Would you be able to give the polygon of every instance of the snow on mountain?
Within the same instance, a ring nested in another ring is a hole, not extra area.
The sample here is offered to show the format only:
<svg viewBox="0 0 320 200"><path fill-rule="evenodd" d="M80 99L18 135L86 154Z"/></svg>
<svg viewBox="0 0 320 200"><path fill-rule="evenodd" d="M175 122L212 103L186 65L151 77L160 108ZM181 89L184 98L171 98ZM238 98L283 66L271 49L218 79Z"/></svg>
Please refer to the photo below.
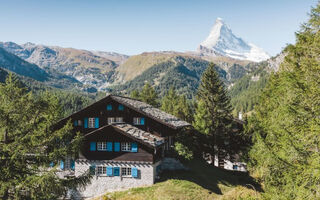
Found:
<svg viewBox="0 0 320 200"><path fill-rule="evenodd" d="M258 62L269 59L270 57L264 50L254 45L255 44L248 43L239 37L235 36L229 26L227 26L221 18L217 18L214 25L211 30L209 36L199 45L198 51L202 54L206 55L221 56L225 56L241 60L248 60Z"/></svg>

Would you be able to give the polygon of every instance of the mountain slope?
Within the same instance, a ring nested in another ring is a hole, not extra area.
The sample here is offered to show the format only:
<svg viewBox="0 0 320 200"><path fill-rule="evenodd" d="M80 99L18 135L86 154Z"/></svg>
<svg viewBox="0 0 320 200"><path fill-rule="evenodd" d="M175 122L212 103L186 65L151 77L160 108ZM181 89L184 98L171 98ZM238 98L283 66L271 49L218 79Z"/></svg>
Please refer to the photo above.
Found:
<svg viewBox="0 0 320 200"><path fill-rule="evenodd" d="M0 48L0 67L16 73L20 75L32 78L39 81L45 81L49 79L49 74L44 70L38 67L37 65L29 63L20 58L19 57L8 52L2 48Z"/></svg>
<svg viewBox="0 0 320 200"><path fill-rule="evenodd" d="M59 88L71 89L75 88L80 89L82 85L79 81L71 77L51 69L43 69L36 65L28 62L11 53L7 52L7 51L0 47L0 68L5 69L6 71L15 73L19 75L29 82L37 81L41 82L45 85L54 87Z"/></svg>
<svg viewBox="0 0 320 200"><path fill-rule="evenodd" d="M111 83L115 68L121 63L129 57L125 55L115 53L101 52L94 52L70 48L54 47L42 45L37 45L30 43L28 43L21 45L11 42L5 42L0 44L0 47L2 47L8 51L31 63L37 64L40 68L54 70L58 72L74 78L83 84L99 89L104 89Z"/></svg>
<svg viewBox="0 0 320 200"><path fill-rule="evenodd" d="M234 35L229 27L225 24L221 18L218 18L213 26L209 35L198 47L198 52L204 55L221 56L225 56L237 59L244 60L248 60L256 62L260 62L261 61L266 60L271 57L262 49L258 47L253 44L245 42L244 40Z"/></svg>
<svg viewBox="0 0 320 200"><path fill-rule="evenodd" d="M171 86L175 87L179 93L186 94L188 98L192 98L195 94L200 81L201 75L206 68L209 64L209 62L204 60L188 56L176 55L171 56L163 61L155 64L151 66L133 79L125 83L125 84L113 87L115 93L122 93L129 94L133 90L142 88L145 82L148 82L155 87L160 96L164 95L168 91ZM221 78L227 83L227 72L221 68L217 67L219 73Z"/></svg>

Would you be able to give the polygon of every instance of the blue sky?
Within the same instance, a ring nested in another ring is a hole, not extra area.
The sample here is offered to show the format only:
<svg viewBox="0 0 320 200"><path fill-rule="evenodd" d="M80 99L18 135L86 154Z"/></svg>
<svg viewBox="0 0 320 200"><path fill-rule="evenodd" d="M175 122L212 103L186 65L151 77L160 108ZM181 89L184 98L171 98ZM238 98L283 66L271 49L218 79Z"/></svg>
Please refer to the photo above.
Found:
<svg viewBox="0 0 320 200"><path fill-rule="evenodd" d="M147 51L173 50L178 51L191 51L196 49L199 43L205 39L217 17L221 17L231 28L236 35L264 49L271 55L276 55L287 43L294 43L295 39L294 32L299 30L300 25L308 19L308 13L311 7L316 5L317 0L201 0L163 0L159 1L147 0L79 0L75 1L67 0L19 0L0 0L0 41L12 41L20 44L25 42L93 50L113 51L130 55L137 54Z"/></svg>

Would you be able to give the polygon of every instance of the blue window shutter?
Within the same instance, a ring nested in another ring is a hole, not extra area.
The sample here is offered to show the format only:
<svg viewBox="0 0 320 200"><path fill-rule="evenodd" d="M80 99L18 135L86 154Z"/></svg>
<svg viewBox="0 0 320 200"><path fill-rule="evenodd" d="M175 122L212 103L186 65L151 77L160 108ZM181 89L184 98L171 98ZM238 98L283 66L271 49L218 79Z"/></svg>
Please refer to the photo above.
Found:
<svg viewBox="0 0 320 200"><path fill-rule="evenodd" d="M107 142L107 151L112 151L112 142Z"/></svg>
<svg viewBox="0 0 320 200"><path fill-rule="evenodd" d="M84 128L88 128L88 118L84 118Z"/></svg>
<svg viewBox="0 0 320 200"><path fill-rule="evenodd" d="M110 111L112 110L112 105L110 104L107 105L107 110Z"/></svg>
<svg viewBox="0 0 320 200"><path fill-rule="evenodd" d="M72 159L70 159L70 166L72 170L75 170L75 161Z"/></svg>
<svg viewBox="0 0 320 200"><path fill-rule="evenodd" d="M120 167L114 167L113 170L114 176L120 176Z"/></svg>
<svg viewBox="0 0 320 200"><path fill-rule="evenodd" d="M60 169L63 170L64 170L64 161L62 160L60 160Z"/></svg>
<svg viewBox="0 0 320 200"><path fill-rule="evenodd" d="M120 142L114 142L114 150L115 152L119 152L120 150Z"/></svg>
<svg viewBox="0 0 320 200"><path fill-rule="evenodd" d="M138 176L138 169L134 167L131 169L132 178L133 177L137 178Z"/></svg>
<svg viewBox="0 0 320 200"><path fill-rule="evenodd" d="M131 146L131 152L138 152L138 147L137 143L132 143Z"/></svg>
<svg viewBox="0 0 320 200"><path fill-rule="evenodd" d="M99 118L95 118L95 128L99 128Z"/></svg>
<svg viewBox="0 0 320 200"><path fill-rule="evenodd" d="M76 119L74 122L74 126L78 126L78 121Z"/></svg>
<svg viewBox="0 0 320 200"><path fill-rule="evenodd" d="M96 151L96 142L90 142L90 151Z"/></svg>
<svg viewBox="0 0 320 200"><path fill-rule="evenodd" d="M108 166L107 169L107 176L112 176L113 174L113 168Z"/></svg>
<svg viewBox="0 0 320 200"><path fill-rule="evenodd" d="M118 110L123 111L124 110L124 106L120 104L118 107Z"/></svg>
<svg viewBox="0 0 320 200"><path fill-rule="evenodd" d="M139 124L144 125L145 123L145 118L141 118L141 123Z"/></svg>

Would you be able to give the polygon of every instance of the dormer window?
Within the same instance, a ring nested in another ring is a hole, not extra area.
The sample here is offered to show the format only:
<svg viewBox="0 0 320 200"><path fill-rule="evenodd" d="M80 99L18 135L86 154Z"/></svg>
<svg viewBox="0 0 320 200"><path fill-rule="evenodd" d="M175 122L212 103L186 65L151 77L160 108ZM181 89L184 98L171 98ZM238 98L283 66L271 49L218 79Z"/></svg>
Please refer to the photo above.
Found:
<svg viewBox="0 0 320 200"><path fill-rule="evenodd" d="M144 125L145 123L145 118L139 117L134 117L133 120L133 124L136 125Z"/></svg>

